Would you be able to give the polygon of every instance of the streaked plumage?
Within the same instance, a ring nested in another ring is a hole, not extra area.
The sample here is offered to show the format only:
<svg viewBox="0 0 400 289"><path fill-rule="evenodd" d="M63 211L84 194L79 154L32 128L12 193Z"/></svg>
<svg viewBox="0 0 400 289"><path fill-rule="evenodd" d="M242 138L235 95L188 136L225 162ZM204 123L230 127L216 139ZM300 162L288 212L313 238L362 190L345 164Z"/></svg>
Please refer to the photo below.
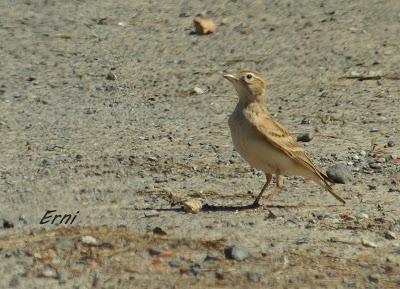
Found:
<svg viewBox="0 0 400 289"><path fill-rule="evenodd" d="M262 77L256 73L248 70L242 70L238 76L228 74L223 76L232 83L239 97L239 101L229 120L232 138L235 148L239 153L251 166L264 172L266 176L267 181L253 204L255 207L259 205L259 200L272 178L273 173L277 178L277 185L281 186L281 175L299 175L311 179L326 189L338 200L344 204L345 202L339 195L335 193L331 185L333 181L315 165L305 152L290 135L288 131L273 118L268 112L266 106L266 97L265 93L266 85Z"/></svg>

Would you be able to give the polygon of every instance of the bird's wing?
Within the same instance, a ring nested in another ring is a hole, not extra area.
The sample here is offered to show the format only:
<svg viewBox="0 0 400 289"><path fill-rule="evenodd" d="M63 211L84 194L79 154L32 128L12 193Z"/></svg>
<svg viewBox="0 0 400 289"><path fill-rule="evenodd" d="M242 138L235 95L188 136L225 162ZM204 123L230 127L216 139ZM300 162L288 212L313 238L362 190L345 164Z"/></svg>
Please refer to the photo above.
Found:
<svg viewBox="0 0 400 289"><path fill-rule="evenodd" d="M328 177L318 169L311 159L306 154L304 150L300 147L287 130L270 116L265 110L259 108L251 109L244 110L244 114L246 118L255 128L269 144L273 145L278 150L286 155L302 166L312 171L322 179L324 180Z"/></svg>

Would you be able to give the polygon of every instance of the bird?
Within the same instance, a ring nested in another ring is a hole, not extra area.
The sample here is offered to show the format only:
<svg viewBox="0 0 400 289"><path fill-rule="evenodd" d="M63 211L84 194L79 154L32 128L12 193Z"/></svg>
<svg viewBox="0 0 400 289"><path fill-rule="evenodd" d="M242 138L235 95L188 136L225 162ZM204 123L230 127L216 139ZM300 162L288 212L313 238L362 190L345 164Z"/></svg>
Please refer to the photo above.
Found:
<svg viewBox="0 0 400 289"><path fill-rule="evenodd" d="M233 112L230 116L228 122L234 147L241 157L245 160L254 168L264 172L266 181L253 203L250 207L256 208L260 206L260 201L263 194L272 180L272 176L276 175L276 180L277 189L265 198L269 200L279 191L283 184L283 176L302 176L315 182L325 189L344 205L346 202L340 195L335 192L332 186L335 182L318 168L308 156L304 150L293 138L286 128L279 123L268 111L267 107L266 86L266 82L261 75L256 72L249 70L241 70L237 75L231 74L226 74L222 76L231 82L238 96L238 102Z"/></svg>

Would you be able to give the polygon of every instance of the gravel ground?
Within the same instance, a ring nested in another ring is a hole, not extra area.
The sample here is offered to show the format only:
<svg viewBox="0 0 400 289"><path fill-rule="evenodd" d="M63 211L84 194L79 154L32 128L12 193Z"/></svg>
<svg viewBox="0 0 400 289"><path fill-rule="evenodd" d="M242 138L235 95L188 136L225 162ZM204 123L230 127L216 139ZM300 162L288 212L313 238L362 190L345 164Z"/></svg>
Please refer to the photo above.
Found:
<svg viewBox="0 0 400 289"><path fill-rule="evenodd" d="M0 196L0 288L240 288L398 288L400 284L399 200L400 186L400 116L399 112L400 46L400 2L396 0L314 1L147 1L92 1L5 0L0 2ZM242 68L255 69L268 79L268 104L270 112L295 135L310 133L312 140L302 143L314 161L325 169L341 163L339 171L349 170L344 183L335 186L349 204L343 206L316 185L297 177L286 178L283 192L257 210L238 210L240 206L249 205L265 181L262 174L251 169L233 149L226 120L237 102L233 87L221 77L224 71L234 72ZM48 209L77 216L72 225L39 224ZM202 35L193 34L193 18L198 15L214 20L218 28L214 34ZM186 213L177 199L202 200L206 206L197 214ZM205 93L192 92L196 86Z"/></svg>

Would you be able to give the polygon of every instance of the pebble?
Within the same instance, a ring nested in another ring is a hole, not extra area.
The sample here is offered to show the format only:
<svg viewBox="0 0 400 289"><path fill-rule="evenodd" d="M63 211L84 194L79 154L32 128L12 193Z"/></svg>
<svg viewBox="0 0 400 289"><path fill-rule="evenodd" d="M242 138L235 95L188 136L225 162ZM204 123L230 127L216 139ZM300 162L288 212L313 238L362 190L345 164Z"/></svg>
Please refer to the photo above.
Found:
<svg viewBox="0 0 400 289"><path fill-rule="evenodd" d="M297 141L305 142L309 142L313 139L314 135L313 133L309 132L308 133L304 133L297 136Z"/></svg>
<svg viewBox="0 0 400 289"><path fill-rule="evenodd" d="M379 132L379 129L377 128L372 128L371 127L370 132Z"/></svg>
<svg viewBox="0 0 400 289"><path fill-rule="evenodd" d="M361 242L362 245L366 247L375 248L377 248L377 244L371 241L364 239L362 239Z"/></svg>
<svg viewBox="0 0 400 289"><path fill-rule="evenodd" d="M202 209L203 205L202 201L195 199L191 200L187 200L182 203L183 207L186 212L193 213L197 213Z"/></svg>
<svg viewBox="0 0 400 289"><path fill-rule="evenodd" d="M382 170L382 166L378 163L369 163L369 167L375 170Z"/></svg>
<svg viewBox="0 0 400 289"><path fill-rule="evenodd" d="M197 34L202 35L210 34L211 33L215 32L216 28L216 26L212 20L197 17L193 20L195 28Z"/></svg>
<svg viewBox="0 0 400 289"><path fill-rule="evenodd" d="M301 124L311 124L311 119L306 117L302 119Z"/></svg>
<svg viewBox="0 0 400 289"><path fill-rule="evenodd" d="M150 255L154 256L157 255L161 255L163 251L162 249L154 248L150 248L148 251Z"/></svg>
<svg viewBox="0 0 400 289"><path fill-rule="evenodd" d="M153 230L153 234L162 235L167 235L167 232L163 230L163 229L159 227L155 227Z"/></svg>
<svg viewBox="0 0 400 289"><path fill-rule="evenodd" d="M381 276L377 273L369 275L369 277L368 277L370 281L375 282L375 283L379 281L380 277Z"/></svg>
<svg viewBox="0 0 400 289"><path fill-rule="evenodd" d="M377 162L380 163L385 163L386 162L386 158L382 157L378 159Z"/></svg>
<svg viewBox="0 0 400 289"><path fill-rule="evenodd" d="M368 214L361 212L357 212L359 213L355 213L354 216L356 219L367 219L369 218Z"/></svg>
<svg viewBox="0 0 400 289"><path fill-rule="evenodd" d="M296 244L299 245L308 243L308 238L306 237L302 238L301 238L297 240L296 239Z"/></svg>
<svg viewBox="0 0 400 289"><path fill-rule="evenodd" d="M56 271L51 268L47 268L45 269L44 269L41 275L42 276L48 278L58 278L58 275Z"/></svg>
<svg viewBox="0 0 400 289"><path fill-rule="evenodd" d="M112 72L109 72L106 77L107 80L111 80L113 81L117 80L117 76Z"/></svg>
<svg viewBox="0 0 400 289"><path fill-rule="evenodd" d="M192 90L193 93L196 94L200 95L205 93L205 90L201 89L203 88L198 87L194 87Z"/></svg>
<svg viewBox="0 0 400 289"><path fill-rule="evenodd" d="M2 225L4 229L10 229L14 228L14 226L13 222L7 219L3 218L2 221Z"/></svg>
<svg viewBox="0 0 400 289"><path fill-rule="evenodd" d="M89 245L97 245L98 243L97 239L96 239L93 237L89 235L85 236L84 235L81 239L82 243Z"/></svg>
<svg viewBox="0 0 400 289"><path fill-rule="evenodd" d="M365 152L367 151L361 150L360 153L361 156L364 157L365 157L367 153Z"/></svg>
<svg viewBox="0 0 400 289"><path fill-rule="evenodd" d="M396 234L392 231L388 230L387 232L386 230L384 237L385 235L385 238L389 240L393 240L396 239Z"/></svg>
<svg viewBox="0 0 400 289"><path fill-rule="evenodd" d="M387 143L387 146L390 147L394 147L395 146L395 142L393 140L389 140Z"/></svg>
<svg viewBox="0 0 400 289"><path fill-rule="evenodd" d="M242 261L249 257L250 255L249 249L247 247L240 245L235 245L225 248L225 254L227 258L232 259L239 261Z"/></svg>
<svg viewBox="0 0 400 289"><path fill-rule="evenodd" d="M330 167L329 167L326 173L334 182L344 184L351 182L353 178L351 171L349 170L345 164L336 164Z"/></svg>
<svg viewBox="0 0 400 289"><path fill-rule="evenodd" d="M147 158L150 162L151 161L156 162L157 160L157 158L152 156L151 156Z"/></svg>

